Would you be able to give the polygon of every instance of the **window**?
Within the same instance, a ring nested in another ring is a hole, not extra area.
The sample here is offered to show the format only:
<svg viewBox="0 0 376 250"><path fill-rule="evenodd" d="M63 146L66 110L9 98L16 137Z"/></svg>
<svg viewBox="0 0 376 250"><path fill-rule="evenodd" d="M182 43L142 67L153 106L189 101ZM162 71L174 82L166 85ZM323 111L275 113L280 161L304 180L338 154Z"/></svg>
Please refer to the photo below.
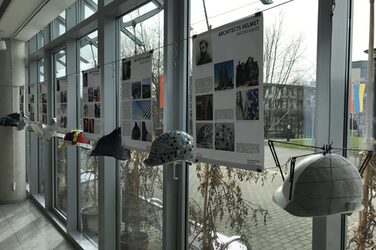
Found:
<svg viewBox="0 0 376 250"><path fill-rule="evenodd" d="M218 165L201 163L195 164L189 168L189 232L188 243L190 249L200 249L221 246L233 236L239 235L244 238L236 243L245 245L247 241L255 249L267 249L271 248L280 249L311 249L312 222L311 218L300 218L292 216L272 202L272 194L283 182L269 150L265 142L265 171L260 173ZM298 88L306 89L310 82L315 81L316 67L315 63L316 53L318 1L298 1L288 2L277 7L268 9L258 1L239 1L219 5L214 1L206 1L206 9L209 25L214 29L229 22L243 18L250 14L266 9L263 13L264 19L264 88L271 91L265 91L263 99L265 105L264 123L265 139L291 140L295 143L313 145L312 133L305 133L313 127L313 120L307 120L303 113L314 111L314 103L309 107L302 107L304 112L298 109L296 92ZM191 35L199 34L208 30L202 1L194 0L191 4ZM311 152L301 148L288 148L278 145L276 149L282 165L292 156ZM291 66L292 70L285 78L281 77L287 72L281 59L291 55L297 59ZM271 60L267 61L266 53L274 49L277 54L274 67ZM270 47L269 40L279 38L278 47ZM295 44L294 55L286 53L286 48ZM293 233L287 235L284 227L288 226L296 229ZM215 235L221 241L215 240ZM236 207L232 202L236 200Z"/></svg>
<svg viewBox="0 0 376 250"><path fill-rule="evenodd" d="M96 0L81 0L80 3L80 15L81 21L84 20L93 14L97 11L97 7L98 1Z"/></svg>
<svg viewBox="0 0 376 250"><path fill-rule="evenodd" d="M58 37L66 32L66 11L64 11L61 13L53 20L52 25L52 40Z"/></svg>

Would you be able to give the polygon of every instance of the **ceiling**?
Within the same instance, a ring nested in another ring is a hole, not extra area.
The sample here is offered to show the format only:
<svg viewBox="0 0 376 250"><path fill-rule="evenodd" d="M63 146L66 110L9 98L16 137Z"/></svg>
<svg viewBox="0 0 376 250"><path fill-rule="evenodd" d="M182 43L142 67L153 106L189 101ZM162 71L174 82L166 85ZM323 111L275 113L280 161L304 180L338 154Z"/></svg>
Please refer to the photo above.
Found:
<svg viewBox="0 0 376 250"><path fill-rule="evenodd" d="M0 35L5 38L10 38L25 41L29 40L31 38L55 18L63 11L73 4L76 0L27 0L29 1L21 0L0 0L0 30L2 30ZM2 13L1 9L6 10Z"/></svg>

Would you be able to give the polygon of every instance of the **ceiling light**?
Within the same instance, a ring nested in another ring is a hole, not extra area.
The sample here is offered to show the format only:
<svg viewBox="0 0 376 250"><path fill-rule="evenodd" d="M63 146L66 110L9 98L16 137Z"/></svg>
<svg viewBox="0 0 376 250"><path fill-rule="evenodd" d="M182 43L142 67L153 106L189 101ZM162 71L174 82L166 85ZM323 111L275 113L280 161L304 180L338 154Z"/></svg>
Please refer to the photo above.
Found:
<svg viewBox="0 0 376 250"><path fill-rule="evenodd" d="M274 2L271 0L260 0L263 4L268 5L268 4L272 4Z"/></svg>
<svg viewBox="0 0 376 250"><path fill-rule="evenodd" d="M7 49L6 44L4 40L0 40L0 50L6 50Z"/></svg>

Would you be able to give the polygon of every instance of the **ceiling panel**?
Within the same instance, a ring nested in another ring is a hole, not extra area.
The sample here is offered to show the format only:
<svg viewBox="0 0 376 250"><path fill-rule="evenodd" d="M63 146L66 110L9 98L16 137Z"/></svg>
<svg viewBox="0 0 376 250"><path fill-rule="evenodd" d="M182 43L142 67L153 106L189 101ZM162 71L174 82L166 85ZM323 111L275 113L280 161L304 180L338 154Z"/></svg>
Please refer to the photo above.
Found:
<svg viewBox="0 0 376 250"><path fill-rule="evenodd" d="M2 37L9 37L20 40L27 41L49 23L63 11L73 4L76 0L34 0L30 1L20 0L12 0L0 20L0 30L3 30Z"/></svg>

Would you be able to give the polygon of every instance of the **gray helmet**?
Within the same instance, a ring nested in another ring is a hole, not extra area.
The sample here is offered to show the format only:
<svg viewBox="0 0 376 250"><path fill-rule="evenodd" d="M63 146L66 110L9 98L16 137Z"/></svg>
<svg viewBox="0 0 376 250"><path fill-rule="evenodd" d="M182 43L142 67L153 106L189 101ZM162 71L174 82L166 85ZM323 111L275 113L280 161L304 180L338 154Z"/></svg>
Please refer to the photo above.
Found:
<svg viewBox="0 0 376 250"><path fill-rule="evenodd" d="M273 195L273 201L279 206L291 214L297 216L305 217L324 216L341 213L350 213L361 210L362 193L362 181L358 169L347 159L339 155L333 154L319 155L312 155L300 161L295 167L293 185L291 186L290 176L287 177L284 183ZM290 191L291 187L291 199L289 199Z"/></svg>
<svg viewBox="0 0 376 250"><path fill-rule="evenodd" d="M144 162L145 165L150 166L154 166L175 161L181 160L190 161L194 161L193 150L193 140L192 136L182 131L174 131L170 132L167 132L157 137L152 143L150 153L148 158Z"/></svg>

